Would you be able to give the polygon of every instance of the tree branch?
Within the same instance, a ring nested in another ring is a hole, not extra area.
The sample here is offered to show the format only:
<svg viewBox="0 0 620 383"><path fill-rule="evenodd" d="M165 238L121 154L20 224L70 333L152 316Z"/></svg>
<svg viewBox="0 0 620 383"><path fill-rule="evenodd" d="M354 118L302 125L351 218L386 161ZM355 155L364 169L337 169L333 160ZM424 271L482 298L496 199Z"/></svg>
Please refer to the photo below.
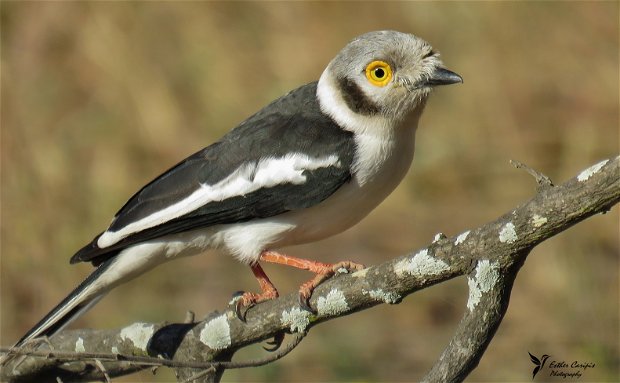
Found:
<svg viewBox="0 0 620 383"><path fill-rule="evenodd" d="M236 365L221 362L230 360L235 351L250 344L258 343L286 332L303 334L321 322L353 313L382 303L395 304L411 293L458 276L468 275L469 297L464 315L453 337L437 362L424 379L429 382L444 381L462 381L477 365L506 312L514 279L532 248L543 241L593 215L606 212L620 201L620 156L594 165L560 186L553 186L548 178L535 171L529 171L541 186L533 198L493 221L452 238L439 236L428 247L352 274L342 274L320 285L313 294L310 304L318 310L316 316L299 308L296 293L260 304L249 310L246 324L237 319L230 307L221 313L216 312L199 322L176 324L156 324L136 323L122 329L112 330L66 330L45 341L32 346L36 354L11 357L0 373L0 379L15 382L29 381L56 382L58 376L63 382L101 379L126 374L155 365L174 367L180 380L199 382L218 381L225 370ZM28 354L27 348L18 353Z"/></svg>

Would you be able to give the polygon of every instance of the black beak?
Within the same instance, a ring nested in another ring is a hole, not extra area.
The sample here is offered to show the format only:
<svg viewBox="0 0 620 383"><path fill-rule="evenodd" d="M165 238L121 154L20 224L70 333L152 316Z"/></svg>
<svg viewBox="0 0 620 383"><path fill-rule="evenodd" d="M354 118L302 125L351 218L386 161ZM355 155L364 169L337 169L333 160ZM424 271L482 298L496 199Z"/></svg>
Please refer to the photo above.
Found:
<svg viewBox="0 0 620 383"><path fill-rule="evenodd" d="M461 76L447 69L439 67L435 69L435 70L429 79L427 80L425 85L430 86L448 85L456 83L463 83L463 80Z"/></svg>

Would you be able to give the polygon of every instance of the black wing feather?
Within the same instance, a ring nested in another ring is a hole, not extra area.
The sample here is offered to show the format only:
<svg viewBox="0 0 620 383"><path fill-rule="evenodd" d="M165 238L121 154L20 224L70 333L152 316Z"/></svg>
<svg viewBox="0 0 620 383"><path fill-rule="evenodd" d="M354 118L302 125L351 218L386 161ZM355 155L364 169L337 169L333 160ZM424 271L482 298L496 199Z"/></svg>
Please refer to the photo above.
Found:
<svg viewBox="0 0 620 383"><path fill-rule="evenodd" d="M265 218L293 210L310 207L326 199L351 178L350 171L354 153L354 141L351 133L341 129L334 121L320 111L316 97L316 83L311 83L287 94L242 123L217 142L187 158L145 186L120 209L110 226L110 230L116 231L129 224L156 212L188 196L203 184L213 184L223 179L243 164L269 157L282 157L290 152L303 153L315 158L333 154L339 155L340 167L327 167L304 172L307 181L302 184L283 184L257 190L248 194L210 203L184 215L148 229L137 232L106 248L98 248L97 243L99 236L71 257L71 262L88 261L99 263L116 255L120 250L137 243L163 236L218 224L238 223L257 218Z"/></svg>

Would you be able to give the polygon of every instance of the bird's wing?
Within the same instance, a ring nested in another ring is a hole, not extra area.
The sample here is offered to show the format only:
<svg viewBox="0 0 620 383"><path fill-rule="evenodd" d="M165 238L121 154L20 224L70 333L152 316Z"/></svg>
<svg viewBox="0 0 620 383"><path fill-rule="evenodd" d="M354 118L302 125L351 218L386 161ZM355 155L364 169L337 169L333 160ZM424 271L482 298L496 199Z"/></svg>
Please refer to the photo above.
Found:
<svg viewBox="0 0 620 383"><path fill-rule="evenodd" d="M218 224L227 224L274 216L288 211L310 207L326 199L351 178L351 168L355 149L352 134L339 128L331 119L321 113L315 96L316 82L300 88L284 96L244 122L217 142L187 158L145 186L120 209L108 229L72 257L70 262L91 261L98 263L113 256L126 247L154 238Z"/></svg>

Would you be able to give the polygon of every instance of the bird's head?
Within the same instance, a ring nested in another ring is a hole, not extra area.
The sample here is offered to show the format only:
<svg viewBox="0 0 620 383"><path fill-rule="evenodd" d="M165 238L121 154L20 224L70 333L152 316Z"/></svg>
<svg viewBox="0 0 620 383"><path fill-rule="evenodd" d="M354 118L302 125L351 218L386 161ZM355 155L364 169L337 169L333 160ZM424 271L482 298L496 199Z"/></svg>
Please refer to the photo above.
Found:
<svg viewBox="0 0 620 383"><path fill-rule="evenodd" d="M336 102L342 102L354 115L370 117L379 115L392 121L400 121L419 107L423 107L428 96L434 86L451 84L462 82L462 78L457 74L444 68L437 52L425 41L413 35L394 31L377 31L367 33L357 37L344 47L330 63L324 72L319 83L320 92L329 93L326 88L333 93L329 98ZM331 114L339 113L333 109Z"/></svg>

